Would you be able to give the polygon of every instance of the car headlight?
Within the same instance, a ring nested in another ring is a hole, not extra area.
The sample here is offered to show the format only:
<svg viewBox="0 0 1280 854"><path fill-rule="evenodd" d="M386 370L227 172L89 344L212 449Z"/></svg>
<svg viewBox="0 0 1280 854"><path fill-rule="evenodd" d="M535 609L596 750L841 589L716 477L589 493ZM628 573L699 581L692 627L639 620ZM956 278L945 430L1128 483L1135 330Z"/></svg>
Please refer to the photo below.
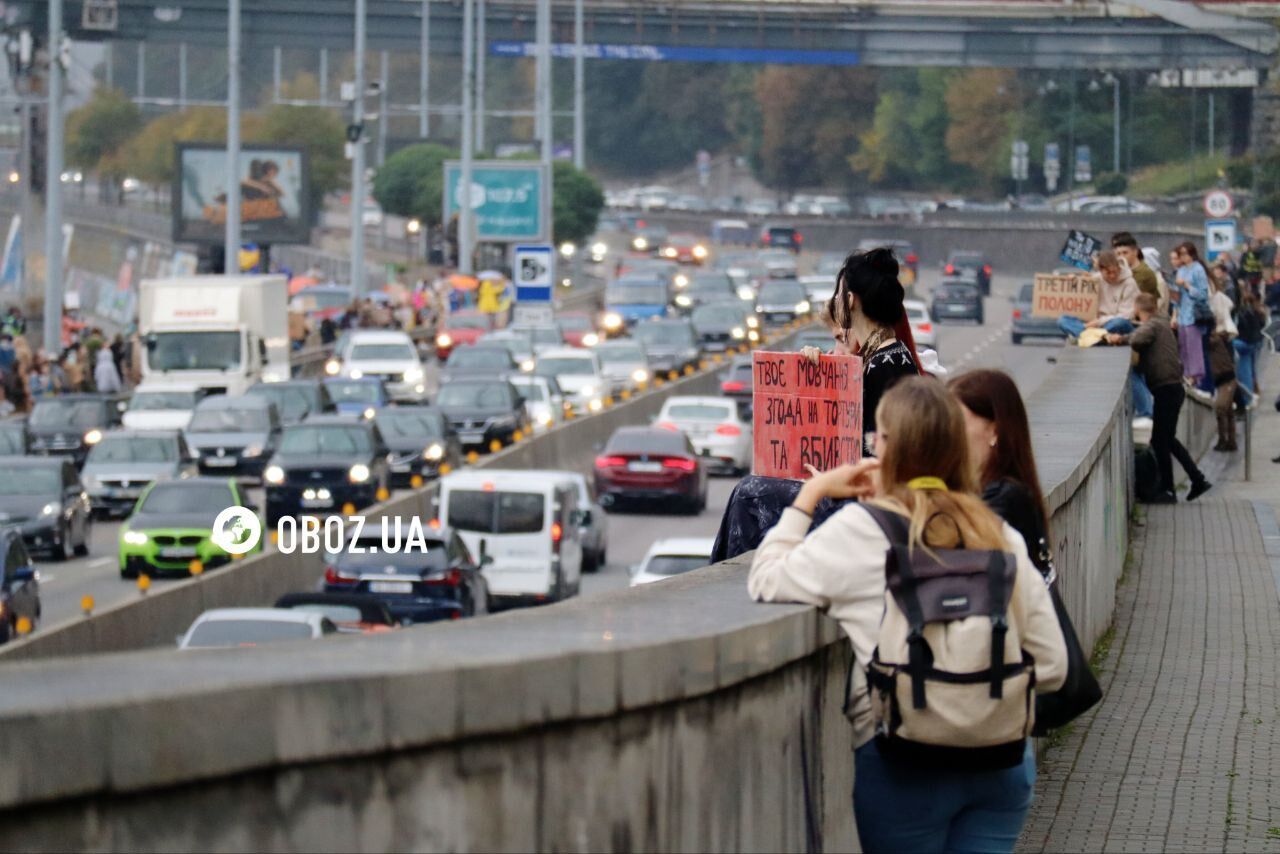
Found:
<svg viewBox="0 0 1280 854"><path fill-rule="evenodd" d="M623 324L623 320L620 314L611 312L604 315L602 322L605 329L614 330L619 329Z"/></svg>
<svg viewBox="0 0 1280 854"><path fill-rule="evenodd" d="M751 329L748 333L748 340L755 342L759 342L759 333L755 329Z"/></svg>
<svg viewBox="0 0 1280 854"><path fill-rule="evenodd" d="M646 238L642 237L636 237L632 243L634 249L641 251L647 250L649 245Z"/></svg>
<svg viewBox="0 0 1280 854"><path fill-rule="evenodd" d="M451 346L453 343L451 336L445 333L442 333L437 336L436 343L438 347L446 348Z"/></svg>
<svg viewBox="0 0 1280 854"><path fill-rule="evenodd" d="M402 380L407 383L413 383L420 382L425 376L423 371L421 368L415 367L406 370L402 376Z"/></svg>
<svg viewBox="0 0 1280 854"><path fill-rule="evenodd" d="M559 245L559 253L566 258L571 258L576 253L577 249L574 243L567 241Z"/></svg>
<svg viewBox="0 0 1280 854"><path fill-rule="evenodd" d="M43 506L41 513L42 516L51 516L60 515L62 508L60 504L56 502L50 502Z"/></svg>
<svg viewBox="0 0 1280 854"><path fill-rule="evenodd" d="M746 320L747 325L749 329L754 329L758 328L759 324L759 319L753 316L749 316Z"/></svg>
<svg viewBox="0 0 1280 854"><path fill-rule="evenodd" d="M351 368L348 375L352 379L361 379L364 375L362 370L357 368Z"/></svg>
<svg viewBox="0 0 1280 854"><path fill-rule="evenodd" d="M703 245L696 245L692 250L692 254L695 258L704 259L707 257L708 251Z"/></svg>
<svg viewBox="0 0 1280 854"><path fill-rule="evenodd" d="M444 447L438 443L433 443L424 450L423 455L424 459L431 461L439 461L444 455Z"/></svg>
<svg viewBox="0 0 1280 854"><path fill-rule="evenodd" d="M144 545L148 542L148 535L140 531L126 530L121 537L126 544L139 546Z"/></svg>
<svg viewBox="0 0 1280 854"><path fill-rule="evenodd" d="M545 427L549 427L553 425L554 421L553 417L548 413L544 413L538 417L539 423Z"/></svg>
<svg viewBox="0 0 1280 854"><path fill-rule="evenodd" d="M592 245L591 250L593 256L602 257L607 254L608 248L604 242L597 242Z"/></svg>
<svg viewBox="0 0 1280 854"><path fill-rule="evenodd" d="M795 309L796 313L804 314L809 312L811 307L809 301L805 300L796 304Z"/></svg>
<svg viewBox="0 0 1280 854"><path fill-rule="evenodd" d="M735 339L740 340L745 337L745 330L740 326L736 326L731 329L731 336Z"/></svg>
<svg viewBox="0 0 1280 854"><path fill-rule="evenodd" d="M675 297L675 303L679 306L684 307L688 307L692 305L692 299L686 294L680 294Z"/></svg>
<svg viewBox="0 0 1280 854"><path fill-rule="evenodd" d="M754 290L750 286L744 285L737 288L737 294L740 300L754 300L755 296Z"/></svg>
<svg viewBox="0 0 1280 854"><path fill-rule="evenodd" d="M370 469L365 464L354 464L349 470L349 480L353 483L363 483L368 481L370 477Z"/></svg>
<svg viewBox="0 0 1280 854"><path fill-rule="evenodd" d="M535 360L531 358L520 361L520 370L525 373L531 373L535 368Z"/></svg>
<svg viewBox="0 0 1280 854"><path fill-rule="evenodd" d="M649 379L649 373L646 369L640 368L633 371L631 375L632 378L636 383L641 384L646 383Z"/></svg>
<svg viewBox="0 0 1280 854"><path fill-rule="evenodd" d="M376 411L373 407L369 407L364 410L363 417L367 420L371 420L376 416Z"/></svg>
<svg viewBox="0 0 1280 854"><path fill-rule="evenodd" d="M592 347L599 343L599 338L597 334L593 332L588 332L582 338L582 344L587 347Z"/></svg>
<svg viewBox="0 0 1280 854"><path fill-rule="evenodd" d="M675 276L674 283L677 288L684 288L689 284L689 280L686 274L680 273Z"/></svg>
<svg viewBox="0 0 1280 854"><path fill-rule="evenodd" d="M281 466L275 465L271 465L265 469L263 477L265 482L269 484L278 485L283 483L285 479L285 473Z"/></svg>
<svg viewBox="0 0 1280 854"><path fill-rule="evenodd" d="M587 407L590 412L597 412L602 411L603 407L602 399L593 397L589 401Z"/></svg>
<svg viewBox="0 0 1280 854"><path fill-rule="evenodd" d="M672 247L668 247L663 249L661 253L664 257L672 259L676 258L678 253L676 249Z"/></svg>
<svg viewBox="0 0 1280 854"><path fill-rule="evenodd" d="M262 446L257 445L253 445L245 448L242 453L242 456L251 458L260 456L262 454L263 450Z"/></svg>
<svg viewBox="0 0 1280 854"><path fill-rule="evenodd" d="M85 444L92 445L96 444L102 440L103 434L100 429L95 428L88 431L84 434L84 440Z"/></svg>
<svg viewBox="0 0 1280 854"><path fill-rule="evenodd" d="M341 369L341 364L337 360L331 359L326 362L324 367L325 373L331 376L335 376L339 374Z"/></svg>
<svg viewBox="0 0 1280 854"><path fill-rule="evenodd" d="M579 392L579 397L588 398L595 394L596 394L596 386L589 384L582 387Z"/></svg>

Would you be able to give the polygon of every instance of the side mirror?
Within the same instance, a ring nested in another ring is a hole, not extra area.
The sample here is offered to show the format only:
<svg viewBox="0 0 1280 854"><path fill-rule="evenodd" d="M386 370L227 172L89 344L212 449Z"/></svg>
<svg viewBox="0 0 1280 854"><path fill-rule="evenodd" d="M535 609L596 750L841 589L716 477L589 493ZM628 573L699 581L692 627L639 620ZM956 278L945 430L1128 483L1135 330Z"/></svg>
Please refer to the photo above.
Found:
<svg viewBox="0 0 1280 854"><path fill-rule="evenodd" d="M578 511L579 516L578 521L578 525L584 527L592 524L593 517L590 510L582 510Z"/></svg>

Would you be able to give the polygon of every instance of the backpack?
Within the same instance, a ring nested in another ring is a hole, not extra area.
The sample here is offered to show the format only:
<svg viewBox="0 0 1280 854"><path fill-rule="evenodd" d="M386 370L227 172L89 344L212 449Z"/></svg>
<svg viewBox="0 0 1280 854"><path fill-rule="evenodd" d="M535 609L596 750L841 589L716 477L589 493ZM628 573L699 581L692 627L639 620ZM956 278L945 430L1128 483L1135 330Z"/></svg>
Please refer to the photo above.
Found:
<svg viewBox="0 0 1280 854"><path fill-rule="evenodd" d="M897 513L864 504L891 543L886 556L886 606L867 676L878 748L885 758L927 769L974 771L1017 767L1024 759L1025 741L1034 727L1035 662L1021 647L1018 620L1009 614L1017 568L1014 554L991 550L909 548L909 522Z"/></svg>

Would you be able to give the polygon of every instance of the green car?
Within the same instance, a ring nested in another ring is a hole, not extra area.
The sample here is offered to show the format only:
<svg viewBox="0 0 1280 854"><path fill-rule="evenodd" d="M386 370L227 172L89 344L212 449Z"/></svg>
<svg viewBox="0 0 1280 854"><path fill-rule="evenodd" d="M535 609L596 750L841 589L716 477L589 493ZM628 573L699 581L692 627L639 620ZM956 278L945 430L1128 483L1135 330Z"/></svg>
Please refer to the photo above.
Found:
<svg viewBox="0 0 1280 854"><path fill-rule="evenodd" d="M248 508L256 514L247 494L234 478L194 477L185 479L156 481L142 493L131 515L123 524L119 539L119 565L121 578L136 578L140 574L155 576L167 573L189 575L193 564L198 561L201 571L228 563L233 557L213 541L214 522L225 509L236 506ZM261 525L245 524L243 517L227 526L232 543L246 543L257 529L257 541L247 553L260 552L262 548Z"/></svg>

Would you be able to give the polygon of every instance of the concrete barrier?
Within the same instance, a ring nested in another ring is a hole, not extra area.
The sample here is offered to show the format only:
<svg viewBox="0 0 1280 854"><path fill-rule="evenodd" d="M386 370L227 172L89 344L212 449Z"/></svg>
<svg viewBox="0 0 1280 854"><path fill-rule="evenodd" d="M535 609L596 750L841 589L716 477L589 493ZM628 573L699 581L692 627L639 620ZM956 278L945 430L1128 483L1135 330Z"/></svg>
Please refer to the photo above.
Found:
<svg viewBox="0 0 1280 854"><path fill-rule="evenodd" d="M427 626L379 636L186 654L157 650L0 666L0 849L203 850L854 850L851 731L840 710L849 650L835 624L808 606L753 604L745 593L746 557L655 585L477 620ZM1125 352L1065 351L1051 384L1030 399L1038 458L1050 500L1059 571L1084 641L1090 645L1108 620L1127 542L1131 487L1131 450Z"/></svg>

